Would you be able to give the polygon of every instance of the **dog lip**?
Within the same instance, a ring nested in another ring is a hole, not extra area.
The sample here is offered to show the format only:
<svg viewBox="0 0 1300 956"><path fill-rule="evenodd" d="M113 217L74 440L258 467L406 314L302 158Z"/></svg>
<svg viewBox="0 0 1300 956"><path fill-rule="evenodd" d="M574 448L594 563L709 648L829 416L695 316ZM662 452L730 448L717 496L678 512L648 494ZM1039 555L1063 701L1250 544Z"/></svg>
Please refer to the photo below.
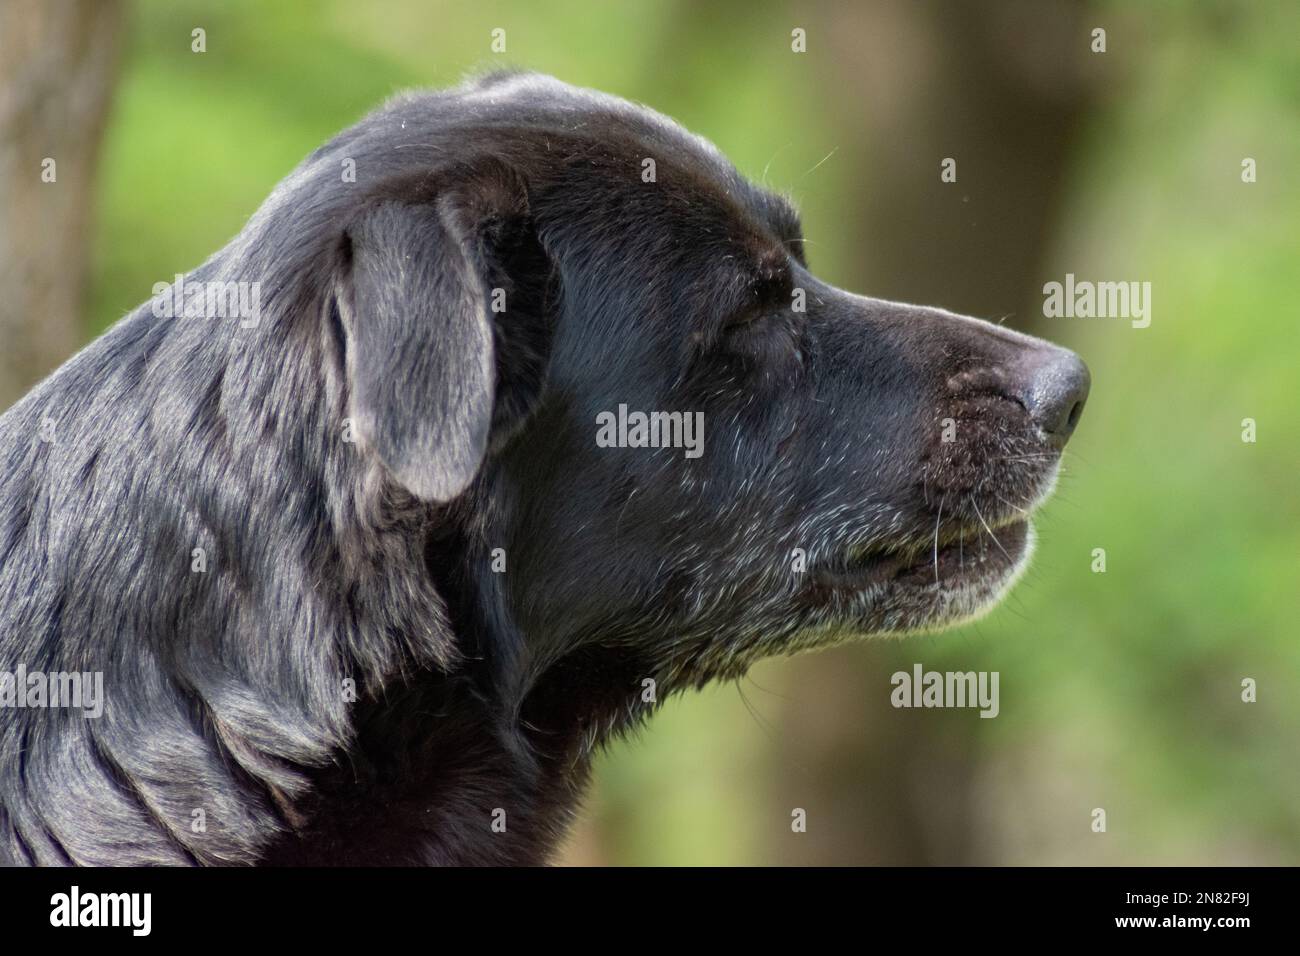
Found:
<svg viewBox="0 0 1300 956"><path fill-rule="evenodd" d="M941 537L936 545L911 541L904 544L878 546L849 553L841 560L824 565L817 570L818 584L838 590L860 591L876 585L903 584L963 583L1000 576L1012 570L1023 556L1028 543L1030 523L1029 518L1020 518L987 529L982 526L965 527Z"/></svg>
<svg viewBox="0 0 1300 956"><path fill-rule="evenodd" d="M954 583L961 584L1001 577L1015 569L1029 545L1030 522L1026 517L986 530L981 526L970 530L971 534L960 534L956 542L948 541L893 577L897 583L926 585Z"/></svg>

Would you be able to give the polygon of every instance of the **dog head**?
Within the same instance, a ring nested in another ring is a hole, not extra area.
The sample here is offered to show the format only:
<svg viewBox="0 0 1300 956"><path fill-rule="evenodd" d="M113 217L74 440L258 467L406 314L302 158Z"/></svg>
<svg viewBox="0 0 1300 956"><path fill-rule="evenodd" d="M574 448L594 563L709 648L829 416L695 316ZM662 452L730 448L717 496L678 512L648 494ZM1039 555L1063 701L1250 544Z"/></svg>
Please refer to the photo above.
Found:
<svg viewBox="0 0 1300 956"><path fill-rule="evenodd" d="M850 636L928 630L971 618L995 604L1025 566L1034 542L1030 515L1051 491L1061 454L1088 396L1089 372L1076 355L1037 339L944 311L865 298L828 285L810 272L797 215L788 202L746 181L713 146L647 109L537 75L490 76L451 93L401 98L308 161L335 169L339 156L356 156L360 175L340 238L333 305L352 414L363 444L390 481L441 514L429 562L466 634L497 634L475 653L508 656L535 723L556 712L574 680L608 689L614 709L647 678L678 686L739 674L759 656L819 646Z"/></svg>

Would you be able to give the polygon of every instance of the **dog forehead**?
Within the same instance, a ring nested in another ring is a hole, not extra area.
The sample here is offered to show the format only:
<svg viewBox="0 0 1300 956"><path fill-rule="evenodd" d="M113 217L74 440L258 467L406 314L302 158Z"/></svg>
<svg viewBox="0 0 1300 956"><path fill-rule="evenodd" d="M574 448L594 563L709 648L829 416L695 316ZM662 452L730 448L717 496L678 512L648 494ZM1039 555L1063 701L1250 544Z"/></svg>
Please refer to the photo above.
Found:
<svg viewBox="0 0 1300 956"><path fill-rule="evenodd" d="M641 150L641 159L672 160L711 180L715 187L743 205L749 205L753 188L716 144L650 107L604 92L569 84L548 75L536 73L498 73L467 83L455 93L459 110L487 124L520 123L543 136L548 129L558 135L583 137L608 148L618 141Z"/></svg>
<svg viewBox="0 0 1300 956"><path fill-rule="evenodd" d="M797 238L802 232L797 208L785 197L757 186L747 179L714 143L648 106L597 90L571 85L548 75L529 72L501 71L468 81L459 90L460 101L484 119L526 119L531 125L552 126L558 131L601 137L602 124L617 122L621 130L634 132L645 150L645 158L668 155L685 164L738 207L767 224L781 239Z"/></svg>
<svg viewBox="0 0 1300 956"><path fill-rule="evenodd" d="M713 143L653 109L607 93L572 85L542 73L501 71L469 79L456 88L440 91L415 90L397 95L359 127L360 135L384 166L417 169L424 163L449 161L488 148L518 164L525 177L569 189L588 170L603 190L614 184L608 177L609 158L616 154L634 166L627 167L636 177L646 174L646 160L656 160L665 201L689 206L696 218L712 212L725 216L736 233L763 246L770 238L783 243L802 235L797 210L788 200L749 181ZM563 192L555 192L561 210L584 206L564 207ZM681 217L664 216L662 223L679 222ZM716 236L730 229L719 221Z"/></svg>
<svg viewBox="0 0 1300 956"><path fill-rule="evenodd" d="M534 117L550 117L569 130L578 130L594 119L611 117L641 128L652 137L691 147L727 168L732 166L723 153L709 140L688 130L672 119L647 106L601 91L571 85L546 74L532 73L507 73L490 75L463 87L462 98L467 105L512 110L525 109Z"/></svg>

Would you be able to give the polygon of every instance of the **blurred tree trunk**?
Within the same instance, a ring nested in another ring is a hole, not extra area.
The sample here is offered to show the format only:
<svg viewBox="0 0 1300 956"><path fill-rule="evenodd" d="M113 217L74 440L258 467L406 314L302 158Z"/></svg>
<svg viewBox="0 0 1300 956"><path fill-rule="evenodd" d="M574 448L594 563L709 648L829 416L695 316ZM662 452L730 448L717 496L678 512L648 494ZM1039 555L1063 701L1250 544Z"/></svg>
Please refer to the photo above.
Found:
<svg viewBox="0 0 1300 956"><path fill-rule="evenodd" d="M4 0L0 5L0 411L8 407L34 383L67 358L83 340L82 304L86 286L95 165L117 63L122 6L118 0Z"/></svg>
<svg viewBox="0 0 1300 956"><path fill-rule="evenodd" d="M853 287L875 297L938 305L1038 333L1045 253L1056 230L1073 135L1091 102L1089 72L1100 68L1089 49L1091 22L1084 3L1026 0L993 3L883 0L869 4L825 3L809 19L809 59L823 71L827 100L843 133L838 156L868 157L856 179L861 187L843 198L846 233L861 256ZM983 857L972 785L981 755L976 726L969 713L894 710L889 703L890 674L927 658L925 646L907 642L843 648L793 661L786 675L792 686L816 688L787 711L772 795L809 811L808 832L773 846L774 862L832 864L965 864L998 862ZM941 161L957 160L957 182L940 182Z"/></svg>

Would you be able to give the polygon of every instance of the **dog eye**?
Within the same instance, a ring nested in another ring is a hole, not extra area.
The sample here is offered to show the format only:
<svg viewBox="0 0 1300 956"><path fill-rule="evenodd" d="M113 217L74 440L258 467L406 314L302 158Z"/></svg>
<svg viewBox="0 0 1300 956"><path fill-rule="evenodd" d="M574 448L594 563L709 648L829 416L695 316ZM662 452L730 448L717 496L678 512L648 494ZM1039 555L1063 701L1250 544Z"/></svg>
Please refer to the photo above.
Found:
<svg viewBox="0 0 1300 956"><path fill-rule="evenodd" d="M748 330L765 318L768 311L758 306L748 306L733 313L721 322L721 330L724 335Z"/></svg>
<svg viewBox="0 0 1300 956"><path fill-rule="evenodd" d="M731 309L715 327L715 342L727 351L746 353L770 353L774 347L780 349L780 340L797 338L788 306L793 279L787 264L779 254L772 253L758 262L754 270L743 277L731 301Z"/></svg>
<svg viewBox="0 0 1300 956"><path fill-rule="evenodd" d="M718 343L721 352L749 367L768 369L775 367L803 367L805 359L801 326L789 312L769 307L745 310L724 324Z"/></svg>

